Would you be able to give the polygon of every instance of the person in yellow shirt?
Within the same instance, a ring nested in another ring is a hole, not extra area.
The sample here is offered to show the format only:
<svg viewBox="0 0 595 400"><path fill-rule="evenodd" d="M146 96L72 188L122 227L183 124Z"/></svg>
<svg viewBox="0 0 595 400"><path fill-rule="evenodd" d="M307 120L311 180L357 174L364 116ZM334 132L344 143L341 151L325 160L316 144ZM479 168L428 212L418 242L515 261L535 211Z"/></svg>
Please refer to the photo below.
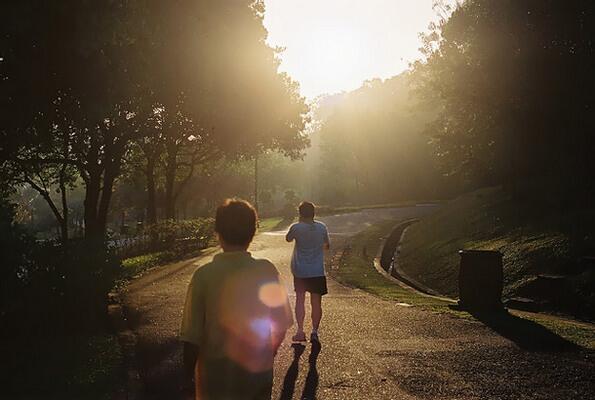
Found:
<svg viewBox="0 0 595 400"><path fill-rule="evenodd" d="M270 399L273 379L273 360L278 349L293 321L286 291L280 280L278 271L270 261L263 259L255 259L247 250L255 234L257 217L256 211L248 202L241 200L226 200L216 211L215 230L223 252L214 256L213 261L195 270L189 285L183 315L180 337L184 344L184 365L189 376L194 377L196 399L208 400L227 399Z"/></svg>

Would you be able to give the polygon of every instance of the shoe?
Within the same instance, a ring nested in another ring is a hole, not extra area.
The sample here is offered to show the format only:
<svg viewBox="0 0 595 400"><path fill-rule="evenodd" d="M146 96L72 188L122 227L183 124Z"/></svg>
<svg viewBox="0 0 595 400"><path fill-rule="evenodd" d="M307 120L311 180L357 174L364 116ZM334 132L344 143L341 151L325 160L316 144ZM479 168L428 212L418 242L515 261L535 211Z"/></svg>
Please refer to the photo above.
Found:
<svg viewBox="0 0 595 400"><path fill-rule="evenodd" d="M295 342L306 342L306 337L304 332L300 332L302 333L297 333L292 337L292 341Z"/></svg>
<svg viewBox="0 0 595 400"><path fill-rule="evenodd" d="M314 343L320 343L319 337L317 332L312 332L310 338L310 342Z"/></svg>

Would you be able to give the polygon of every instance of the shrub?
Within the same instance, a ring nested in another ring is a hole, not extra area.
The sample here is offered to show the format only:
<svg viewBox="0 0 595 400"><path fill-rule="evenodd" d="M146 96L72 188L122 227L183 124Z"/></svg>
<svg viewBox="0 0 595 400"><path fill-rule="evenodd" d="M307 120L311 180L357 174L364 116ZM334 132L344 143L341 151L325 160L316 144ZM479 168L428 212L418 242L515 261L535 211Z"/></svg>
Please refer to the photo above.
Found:
<svg viewBox="0 0 595 400"><path fill-rule="evenodd" d="M214 218L200 218L200 219L176 221L172 220L161 221L145 229L142 235L113 242L117 244L117 252L123 258L127 258L149 253L166 250L180 253L204 248L209 246L214 236Z"/></svg>
<svg viewBox="0 0 595 400"><path fill-rule="evenodd" d="M2 294L0 306L0 324L8 329L2 329L2 336L16 338L38 334L46 336L53 333L60 334L67 331L80 331L103 324L107 309L107 295L119 270L119 262L113 253L109 251L104 243L91 244L83 240L72 241L64 245L51 241L37 242L13 221L14 211L10 205L5 202L0 205L0 247L3 259L0 271Z"/></svg>
<svg viewBox="0 0 595 400"><path fill-rule="evenodd" d="M29 250L24 263L12 267L11 286L8 291L9 295L3 305L3 315L8 321L9 325L24 333L30 332L59 333L74 330L88 330L104 323L107 309L107 294L113 286L116 275L119 271L119 260L102 245L90 245L82 241L69 243L65 246L52 242L37 243Z"/></svg>

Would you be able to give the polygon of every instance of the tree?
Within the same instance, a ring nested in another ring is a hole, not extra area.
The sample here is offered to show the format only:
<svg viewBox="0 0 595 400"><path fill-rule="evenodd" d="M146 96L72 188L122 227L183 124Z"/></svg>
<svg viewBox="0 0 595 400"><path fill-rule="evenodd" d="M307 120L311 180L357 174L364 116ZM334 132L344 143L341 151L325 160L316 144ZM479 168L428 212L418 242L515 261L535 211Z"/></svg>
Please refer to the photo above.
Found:
<svg viewBox="0 0 595 400"><path fill-rule="evenodd" d="M415 67L421 93L432 101L440 103L441 111L432 127L437 153L451 171L467 178L473 186L502 183L518 198L542 194L561 199L563 203L579 200L584 203L595 188L584 173L594 167L591 155L593 122L589 114L594 105L595 78L592 73L595 62L592 38L595 28L595 7L592 3L578 0L560 2L551 0L539 1L507 1L468 0L459 6L448 20L442 20L426 38L425 49L427 62L418 62Z"/></svg>
<svg viewBox="0 0 595 400"><path fill-rule="evenodd" d="M79 176L85 188L84 216L86 237L90 240L104 239L113 189L123 171L124 163L138 143L147 157L148 195L155 199L155 172L163 162L166 216L173 218L175 202L199 166L224 152L236 157L253 153L254 149L277 148L296 157L308 143L303 131L308 110L293 81L279 72L276 51L265 44L266 32L262 25L264 8L262 1L220 2L210 1L152 2L116 1L43 3L32 0L1 5L7 20L6 33L0 40L1 61L0 68L4 110L0 128L3 147L0 152L11 167L11 176L36 187L48 202L60 224L67 227L68 207L65 200L60 211L49 194L57 184L64 198L67 186ZM155 206L150 206L150 218L155 219Z"/></svg>
<svg viewBox="0 0 595 400"><path fill-rule="evenodd" d="M152 3L146 14L147 25L155 27L148 37L154 39L145 44L156 74L151 78L152 91L156 109L160 110L160 123L150 143L158 144L150 148L159 150L160 157L153 151L147 159L147 169L151 170L156 158L163 162L165 211L166 218L175 218L175 202L201 165L221 158L224 153L231 159L252 158L267 149L277 149L292 157L299 157L308 143L304 130L309 110L299 92L299 86L286 75L278 72L279 61L277 57L278 49L273 49L266 45L266 31L263 26L264 5L263 1L217 2L206 2Z"/></svg>
<svg viewBox="0 0 595 400"><path fill-rule="evenodd" d="M55 168L63 175L73 167L83 180L86 189L85 208L85 236L90 239L103 239L113 186L120 173L123 159L139 132L134 126L138 96L134 71L138 70L138 53L134 51L126 16L129 10L118 2L87 2L65 1L58 4L29 1L8 4L4 14L11 21L1 43L3 55L2 81L8 95L5 101L9 115L4 115L3 136L17 136L10 161L17 159L16 168L22 168L16 176L37 185L46 199L48 190L28 177L33 173L41 180L57 180L43 177ZM67 220L67 207L63 207L62 215L58 219ZM42 153L33 153L38 148L44 149Z"/></svg>

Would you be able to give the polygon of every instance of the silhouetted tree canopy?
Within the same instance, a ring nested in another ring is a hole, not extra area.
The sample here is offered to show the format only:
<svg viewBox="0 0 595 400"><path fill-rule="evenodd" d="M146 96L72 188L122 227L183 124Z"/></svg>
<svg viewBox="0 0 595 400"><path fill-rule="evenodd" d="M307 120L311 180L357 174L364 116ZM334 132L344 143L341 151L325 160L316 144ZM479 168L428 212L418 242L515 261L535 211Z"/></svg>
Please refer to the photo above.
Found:
<svg viewBox="0 0 595 400"><path fill-rule="evenodd" d="M171 217L176 198L187 177L191 177L196 165L224 152L236 155L274 147L296 158L308 142L303 132L308 109L294 81L278 71L277 52L265 44L266 31L261 23L265 5L260 1L229 1L191 0L171 2L155 1L73 1L49 2L29 0L20 2L6 2L2 4L3 32L0 41L0 82L2 94L1 147L2 174L16 182L32 185L47 200L60 224L68 225L65 189L80 177L85 185L85 232L88 237L102 237L106 226L113 189L137 143L157 162L165 161L166 187ZM57 187L62 196L62 211L52 205L51 189Z"/></svg>
<svg viewBox="0 0 595 400"><path fill-rule="evenodd" d="M584 202L593 192L593 180L589 177L595 165L593 133L594 123L592 110L595 106L595 59L593 38L595 34L595 2L579 0L563 1L549 0L468 0L455 10L450 19L444 20L425 36L425 53L428 61L415 64L415 76L422 95L441 111L429 129L438 156L447 172L464 178L473 186L504 183L515 195L546 194L551 198Z"/></svg>

